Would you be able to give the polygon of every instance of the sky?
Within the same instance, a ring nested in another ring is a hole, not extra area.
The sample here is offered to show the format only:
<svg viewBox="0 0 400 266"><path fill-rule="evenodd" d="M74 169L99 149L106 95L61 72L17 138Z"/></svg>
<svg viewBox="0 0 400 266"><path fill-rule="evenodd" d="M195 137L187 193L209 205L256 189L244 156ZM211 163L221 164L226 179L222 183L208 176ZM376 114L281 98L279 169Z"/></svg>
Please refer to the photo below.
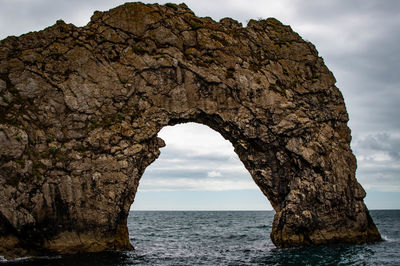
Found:
<svg viewBox="0 0 400 266"><path fill-rule="evenodd" d="M188 0L184 2L199 16L209 16L216 20L230 16L246 25L247 20L273 17L290 26L306 40L311 41L316 47L328 67L335 75L339 89L343 93L350 119L349 124L353 137L351 145L358 161L357 178L366 190L367 194L365 201L369 209L400 209L400 30L400 1L396 0L204 0ZM231 144L214 131L203 125L190 123L162 129L159 136L165 140L167 146L161 150L161 156L147 168L139 186L133 210L271 210L272 207L256 186L235 153ZM125 2L116 0L0 0L0 39L13 35L18 35L31 31L36 31L52 25L59 19L80 26L86 25L95 10L105 11ZM174 1L141 1L145 3L165 3Z"/></svg>

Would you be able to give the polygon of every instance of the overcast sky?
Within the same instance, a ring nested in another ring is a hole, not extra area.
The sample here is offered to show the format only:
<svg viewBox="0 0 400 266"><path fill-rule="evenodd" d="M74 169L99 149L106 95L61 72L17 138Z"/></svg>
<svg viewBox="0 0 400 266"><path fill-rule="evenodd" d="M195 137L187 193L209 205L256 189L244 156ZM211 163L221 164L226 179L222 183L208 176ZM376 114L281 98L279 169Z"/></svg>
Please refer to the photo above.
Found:
<svg viewBox="0 0 400 266"><path fill-rule="evenodd" d="M337 79L337 85L343 93L350 118L349 124L353 135L352 147L358 159L357 178L367 191L366 203L370 209L389 208L400 208L400 23L400 1L395 0L244 0L189 0L184 2L199 16L209 16L216 20L226 17L231 17L245 24L250 19L273 17L290 26L305 39L315 44L320 55ZM147 169L139 187L134 209L270 209L272 208L257 188L233 150L232 146L217 133L202 125L190 124L164 128L159 135L166 141L167 147L163 148L160 158ZM13 35L18 35L31 31L39 30L54 24L59 19L80 26L87 24L94 10L104 11L123 3L125 1L96 0L0 0L0 39ZM141 1L148 3L164 3L173 1Z"/></svg>

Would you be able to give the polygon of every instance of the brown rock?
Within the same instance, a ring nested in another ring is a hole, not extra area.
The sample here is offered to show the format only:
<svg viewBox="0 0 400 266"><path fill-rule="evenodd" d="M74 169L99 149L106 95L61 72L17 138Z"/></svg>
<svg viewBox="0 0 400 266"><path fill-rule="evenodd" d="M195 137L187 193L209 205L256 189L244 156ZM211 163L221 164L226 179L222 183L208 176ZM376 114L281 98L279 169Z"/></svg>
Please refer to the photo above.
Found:
<svg viewBox="0 0 400 266"><path fill-rule="evenodd" d="M131 249L126 224L128 213L144 170L159 156L159 148L166 144L156 135L164 126L191 121L206 124L220 133L232 143L241 160L276 211L271 237L276 246L283 247L343 242L362 243L381 239L364 203L365 192L355 178L356 160L350 148L350 131L347 125L348 118L342 95L335 86L335 79L318 55L313 45L303 40L287 26L274 19L250 21L246 28L234 20L226 18L217 23L209 18L198 18L185 5L165 6L128 3L106 12L96 12L87 26L80 28L59 21L53 26L39 32L7 38L0 43L0 255L23 256L48 252L67 253Z"/></svg>

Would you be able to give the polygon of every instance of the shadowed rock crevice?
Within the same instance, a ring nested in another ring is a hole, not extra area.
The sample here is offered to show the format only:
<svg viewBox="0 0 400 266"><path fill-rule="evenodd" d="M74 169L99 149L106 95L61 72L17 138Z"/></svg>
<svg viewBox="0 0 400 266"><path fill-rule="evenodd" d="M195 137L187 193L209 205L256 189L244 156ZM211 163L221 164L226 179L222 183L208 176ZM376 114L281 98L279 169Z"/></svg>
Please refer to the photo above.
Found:
<svg viewBox="0 0 400 266"><path fill-rule="evenodd" d="M156 135L164 126L187 122L207 124L232 143L237 154L261 190L269 199L276 212L271 237L276 246L283 247L331 243L361 243L380 240L380 236L363 201L366 193L355 178L356 160L350 148L350 131L347 125L348 117L341 92L335 87L335 80L312 44L275 19L251 20L246 27L228 17L217 23L209 18L198 18L184 5L146 5L139 3L128 3L106 12L95 12L87 26L79 28L61 21L42 31L5 39L0 42L0 236L0 253L9 256L54 252L59 253L90 252L131 249L126 224L126 220L143 172L159 155L159 148L166 144Z"/></svg>

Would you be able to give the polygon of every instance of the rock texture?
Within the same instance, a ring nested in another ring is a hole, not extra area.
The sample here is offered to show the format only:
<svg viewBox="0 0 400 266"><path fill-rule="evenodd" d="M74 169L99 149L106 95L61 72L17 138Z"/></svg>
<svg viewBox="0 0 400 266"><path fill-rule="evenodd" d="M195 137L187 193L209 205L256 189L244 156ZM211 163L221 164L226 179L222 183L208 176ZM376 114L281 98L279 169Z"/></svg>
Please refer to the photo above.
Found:
<svg viewBox="0 0 400 266"><path fill-rule="evenodd" d="M342 95L335 85L335 80L312 44L275 19L251 20L245 28L235 20L226 18L217 23L208 17L198 18L184 5L168 4L164 6L128 3L106 12L95 12L87 26L79 28L61 21L42 31L5 39L0 44L0 253L9 257L53 252L58 253L90 252L131 249L126 225L128 213L144 170L159 156L159 148L165 144L156 134L165 126L192 121L208 125L231 142L244 165L276 211L271 237L276 246L283 247L342 242L359 243L381 240L380 235L363 201L365 192L355 178L356 160L350 148L350 131L347 125L348 117Z"/></svg>

